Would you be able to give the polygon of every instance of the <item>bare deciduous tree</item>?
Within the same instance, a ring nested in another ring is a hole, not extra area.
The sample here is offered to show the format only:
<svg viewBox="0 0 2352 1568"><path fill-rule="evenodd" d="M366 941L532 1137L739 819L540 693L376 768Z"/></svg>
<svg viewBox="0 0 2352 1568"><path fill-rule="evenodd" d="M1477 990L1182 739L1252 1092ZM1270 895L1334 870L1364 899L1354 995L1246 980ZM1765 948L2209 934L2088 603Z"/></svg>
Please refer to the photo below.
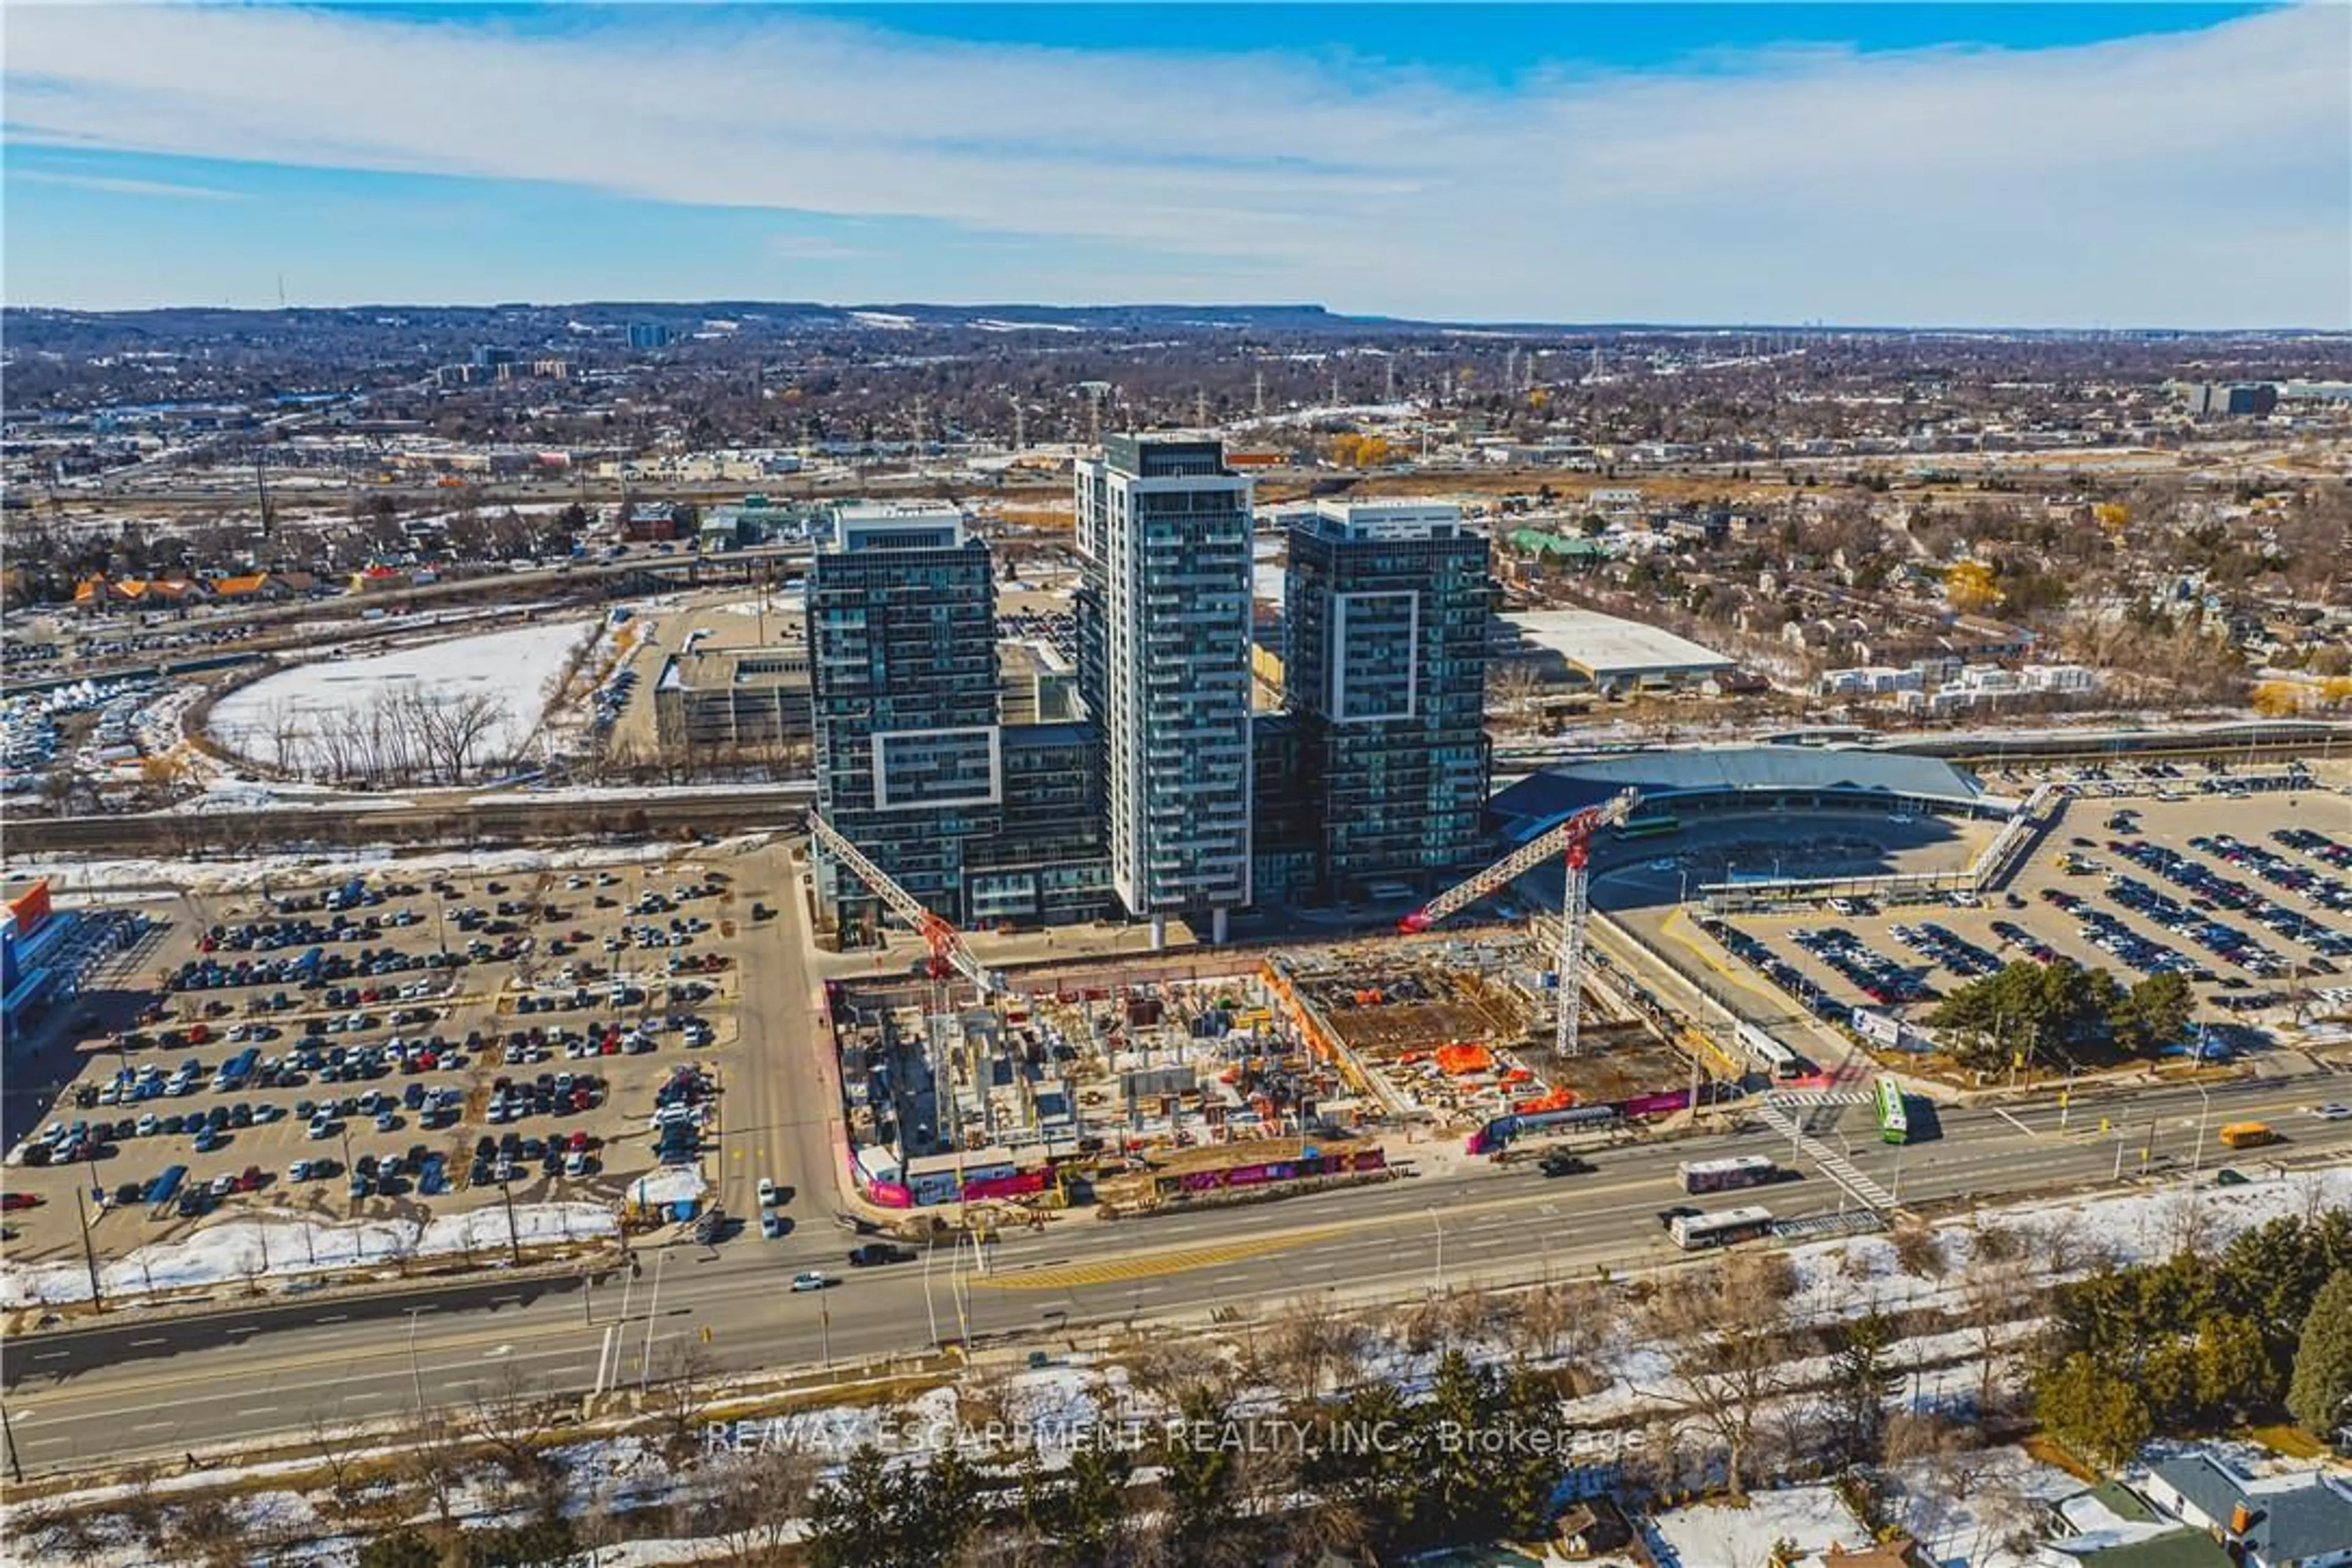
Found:
<svg viewBox="0 0 2352 1568"><path fill-rule="evenodd" d="M1744 1495L1745 1468L1763 1408L1786 1387L1786 1367L1800 1352L1787 1302L1795 1283L1789 1259L1776 1253L1733 1256L1715 1269L1677 1278L1658 1292L1649 1306L1649 1320L1666 1352L1675 1378L1670 1387L1651 1392L1664 1404L1683 1413L1712 1436L1725 1454L1727 1483L1734 1495Z"/></svg>

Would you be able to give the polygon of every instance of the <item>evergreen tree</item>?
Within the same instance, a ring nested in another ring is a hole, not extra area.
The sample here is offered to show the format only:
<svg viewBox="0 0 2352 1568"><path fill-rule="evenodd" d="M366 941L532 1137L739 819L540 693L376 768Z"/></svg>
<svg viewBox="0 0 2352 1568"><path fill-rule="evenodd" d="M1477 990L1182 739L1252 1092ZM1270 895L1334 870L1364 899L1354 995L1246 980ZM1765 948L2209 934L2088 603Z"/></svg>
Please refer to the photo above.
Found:
<svg viewBox="0 0 2352 1568"><path fill-rule="evenodd" d="M1502 1380L1494 1426L1502 1439L1490 1458L1490 1511L1501 1533L1519 1537L1541 1534L1550 1517L1552 1499L1564 1466L1559 1437L1563 1434L1558 1392L1549 1381L1525 1366L1514 1366Z"/></svg>
<svg viewBox="0 0 2352 1568"><path fill-rule="evenodd" d="M1833 1359L1830 1402L1833 1442L1848 1464L1874 1463L1880 1457L1885 1424L1885 1404L1901 1385L1902 1373L1889 1363L1886 1353L1895 1339L1893 1322L1875 1308L1848 1326L1843 1342Z"/></svg>
<svg viewBox="0 0 2352 1568"><path fill-rule="evenodd" d="M2035 1384L2036 1414L2053 1435L2079 1456L2110 1468L2121 1468L2147 1440L2154 1427L2148 1405L2131 1383L2107 1370L2090 1356L2077 1352L2043 1373Z"/></svg>
<svg viewBox="0 0 2352 1568"><path fill-rule="evenodd" d="M1318 1423L1318 1436L1302 1464L1302 1484L1355 1520L1365 1541L1381 1551L1410 1538L1416 1526L1423 1479L1420 1418L1393 1384L1377 1382L1355 1388Z"/></svg>
<svg viewBox="0 0 2352 1568"><path fill-rule="evenodd" d="M1162 1488L1170 1509L1169 1528L1175 1540L1203 1548L1231 1528L1230 1503L1237 1468L1235 1454L1207 1438L1226 1421L1224 1403L1206 1389L1187 1390L1179 1402L1179 1431L1161 1446Z"/></svg>
<svg viewBox="0 0 2352 1568"><path fill-rule="evenodd" d="M2302 1329L2286 1401L2289 1411L2308 1432L2335 1447L2347 1447L2347 1431L2352 1429L2352 1268L2338 1268L2315 1296Z"/></svg>
<svg viewBox="0 0 2352 1568"><path fill-rule="evenodd" d="M2211 1420L2225 1421L2256 1407L2276 1405L2282 1386L2260 1329L2250 1320L2234 1313L2220 1311L2207 1318L2199 1327L2192 1351L2196 1402Z"/></svg>
<svg viewBox="0 0 2352 1568"><path fill-rule="evenodd" d="M1077 1568L1102 1568L1118 1560L1127 1521L1128 1484L1133 1468L1130 1458L1122 1450L1105 1445L1088 1444L1072 1453L1058 1510L1055 1533L1063 1544L1066 1560Z"/></svg>
<svg viewBox="0 0 2352 1568"><path fill-rule="evenodd" d="M950 1448L934 1458L901 1487L896 1517L897 1553L884 1559L898 1568L948 1568L973 1531L981 1490L980 1477L960 1453Z"/></svg>
<svg viewBox="0 0 2352 1568"><path fill-rule="evenodd" d="M1489 1429L1500 1401L1496 1374L1457 1348L1447 1351L1437 1366L1427 1399L1421 1410L1424 1447L1425 1523L1432 1540L1449 1542L1465 1538L1488 1518L1492 1507L1486 1456L1478 1449L1479 1436Z"/></svg>
<svg viewBox="0 0 2352 1568"><path fill-rule="evenodd" d="M870 1443L856 1449L832 1485L819 1491L812 1505L807 1549L814 1568L866 1568L869 1564L896 1562L900 1515L900 1481L890 1474L885 1457Z"/></svg>

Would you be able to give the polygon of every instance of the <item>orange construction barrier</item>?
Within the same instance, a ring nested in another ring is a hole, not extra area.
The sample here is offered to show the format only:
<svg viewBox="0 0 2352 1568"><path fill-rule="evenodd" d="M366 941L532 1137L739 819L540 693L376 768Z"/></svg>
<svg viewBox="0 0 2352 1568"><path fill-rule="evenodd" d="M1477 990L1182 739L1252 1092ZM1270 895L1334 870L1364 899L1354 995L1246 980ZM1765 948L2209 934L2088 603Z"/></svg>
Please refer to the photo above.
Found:
<svg viewBox="0 0 2352 1568"><path fill-rule="evenodd" d="M1447 1073L1458 1076L1490 1070L1494 1064L1493 1055L1486 1047L1467 1044L1451 1044L1438 1048L1433 1055L1438 1064Z"/></svg>

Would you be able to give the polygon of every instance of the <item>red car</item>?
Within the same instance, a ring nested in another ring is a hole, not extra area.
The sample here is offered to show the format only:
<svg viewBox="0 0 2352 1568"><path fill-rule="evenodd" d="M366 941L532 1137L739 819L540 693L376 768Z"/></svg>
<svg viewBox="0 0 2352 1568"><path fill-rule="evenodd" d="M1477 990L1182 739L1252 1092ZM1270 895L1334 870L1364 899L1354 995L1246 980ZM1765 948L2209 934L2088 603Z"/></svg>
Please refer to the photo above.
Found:
<svg viewBox="0 0 2352 1568"><path fill-rule="evenodd" d="M0 1193L0 1211L12 1212L25 1210L39 1205L43 1200L38 1194L20 1192Z"/></svg>

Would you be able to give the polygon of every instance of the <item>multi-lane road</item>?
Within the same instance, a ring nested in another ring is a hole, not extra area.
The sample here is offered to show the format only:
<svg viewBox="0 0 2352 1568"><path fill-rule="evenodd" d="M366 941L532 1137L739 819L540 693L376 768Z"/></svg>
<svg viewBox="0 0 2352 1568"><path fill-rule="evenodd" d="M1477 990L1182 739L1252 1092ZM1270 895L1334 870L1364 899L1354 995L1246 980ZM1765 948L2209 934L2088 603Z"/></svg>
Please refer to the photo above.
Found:
<svg viewBox="0 0 2352 1568"><path fill-rule="evenodd" d="M830 1098L785 1063L778 1076L736 1085L721 1149L723 1196L740 1212L761 1173L798 1185L801 1227L781 1242L740 1237L715 1250L677 1244L641 1251L635 1279L625 1269L599 1282L489 1280L366 1301L324 1297L241 1310L14 1337L4 1347L11 1429L26 1471L298 1437L312 1422L387 1418L498 1391L510 1376L566 1393L629 1386L667 1369L686 1348L724 1372L858 1361L927 1350L936 1340L1034 1336L1043 1346L1071 1326L1202 1317L1219 1308L1262 1315L1285 1302L1330 1292L1360 1297L1657 1266L1671 1257L1657 1215L1684 1199L1673 1173L1678 1160L1751 1152L1790 1160L1787 1142L1767 1131L1736 1131L1596 1152L1593 1174L1549 1181L1524 1163L1501 1167L1428 1148L1412 1177L1250 1209L1108 1222L1078 1215L994 1245L984 1274L949 1250L885 1269L844 1269L846 1238L823 1211ZM1816 1134L1911 1205L2100 1185L2137 1177L2145 1158L2173 1175L2221 1163L2217 1129L2233 1119L2265 1118L2291 1135L2286 1152L2352 1157L2352 1126L2305 1114L2342 1079L2250 1080L2209 1090L2170 1089L2101 1100L2079 1098L2063 1117L2054 1103L1946 1112L1938 1139L1899 1150L1876 1143L1864 1105L1816 1110ZM1811 1168L1759 1195L1784 1219L1839 1212L1841 1189ZM825 1292L791 1293L791 1275L815 1266L842 1277ZM781 964L772 1004L789 1005L790 964Z"/></svg>

